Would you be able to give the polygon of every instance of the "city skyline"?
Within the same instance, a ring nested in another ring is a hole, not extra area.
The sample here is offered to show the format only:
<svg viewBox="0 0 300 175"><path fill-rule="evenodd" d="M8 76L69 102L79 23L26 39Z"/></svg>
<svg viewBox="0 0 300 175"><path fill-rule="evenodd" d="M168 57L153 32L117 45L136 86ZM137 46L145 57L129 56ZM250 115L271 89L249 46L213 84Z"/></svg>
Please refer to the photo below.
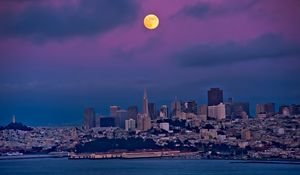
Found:
<svg viewBox="0 0 300 175"><path fill-rule="evenodd" d="M8 123L14 114L19 121L32 125L52 125L82 123L83 108L93 106L103 114L108 114L110 105L117 105L126 108L130 105L137 105L141 111L141 95L145 86L151 95L148 102L154 102L159 106L166 104L170 106L174 98L185 100L195 100L200 104L206 104L207 90L212 87L218 87L225 91L224 98L233 97L235 101L248 101L254 114L255 104L271 102L278 104L300 104L300 80L297 76L300 72L300 25L298 21L300 13L298 0L260 0L232 0L228 1L210 0L169 0L165 1L155 0L148 1L132 0L117 2L92 0L88 1L80 0L70 2L66 0L40 1L11 1L5 0L0 3L0 126ZM159 26L154 30L147 30L143 23L144 16L154 13L159 19Z"/></svg>
<svg viewBox="0 0 300 175"><path fill-rule="evenodd" d="M217 87L213 87L207 90L206 102L202 103L197 103L197 100L191 99L181 99L176 96L169 104L160 104L155 102L151 100L149 101L147 88L143 88L143 97L141 97L141 103L134 104L122 106L117 104L113 104L105 109L100 107L100 109L94 106L86 106L82 109L82 113L80 114L81 120L71 122L67 123L49 123L44 126L69 126L67 125L81 126L88 129L97 126L97 117L112 118L117 117L119 111L126 111L126 118L131 119L137 120L137 114L144 114L149 117L153 120L158 119L160 115L161 108L165 106L167 111L166 118L172 119L177 114L173 111L176 107L173 106L173 103L180 102L180 108L179 112L190 113L194 113L201 118L201 114L198 112L203 105L207 107L207 111L209 114L209 106L217 106L220 104L246 104L248 105L246 113L252 118L258 117L258 113L263 112L267 114L270 109L274 111L272 114L278 113L282 112L282 107L294 105L300 105L298 104L291 104L285 103L281 104L277 104L273 102L267 101L251 105L248 101L236 101L234 97L229 97L225 98L226 92L223 91L223 89ZM0 123L0 126L11 122L14 123L16 122L16 115L8 116L6 123ZM129 112L131 108L135 108L136 112L135 117L130 117ZM195 109L190 109L189 103L196 103L190 105L195 105ZM34 126L43 126L38 123L34 124L28 123ZM88 119L85 117L88 115L94 116L92 118ZM154 105L152 110L154 111L150 111L151 105ZM224 111L226 114L226 118L228 117L224 107ZM151 112L155 115L151 117ZM19 122L24 122L21 117L21 121ZM87 126L86 122L90 123ZM218 95L221 93L221 96Z"/></svg>

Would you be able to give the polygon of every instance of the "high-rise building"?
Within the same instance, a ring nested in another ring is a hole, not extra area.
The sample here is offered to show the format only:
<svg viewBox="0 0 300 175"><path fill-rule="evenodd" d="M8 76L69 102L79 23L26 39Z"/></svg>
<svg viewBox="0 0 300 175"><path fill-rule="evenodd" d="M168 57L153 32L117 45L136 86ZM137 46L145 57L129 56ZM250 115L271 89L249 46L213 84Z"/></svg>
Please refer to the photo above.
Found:
<svg viewBox="0 0 300 175"><path fill-rule="evenodd" d="M256 107L256 114L266 114L270 115L275 114L275 104L273 103L266 103L264 104L257 104Z"/></svg>
<svg viewBox="0 0 300 175"><path fill-rule="evenodd" d="M100 127L100 120L102 116L96 116L95 119L95 127Z"/></svg>
<svg viewBox="0 0 300 175"><path fill-rule="evenodd" d="M197 104L195 100L190 100L192 101L188 101L184 103L184 110L182 110L186 113L192 113L197 114Z"/></svg>
<svg viewBox="0 0 300 175"><path fill-rule="evenodd" d="M136 127L136 121L133 119L128 119L130 120L125 120L125 130L128 131L135 131Z"/></svg>
<svg viewBox="0 0 300 175"><path fill-rule="evenodd" d="M148 100L147 90L145 87L144 91L143 104L143 114L147 115L148 117L149 115Z"/></svg>
<svg viewBox="0 0 300 175"><path fill-rule="evenodd" d="M207 120L208 112L208 107L205 103L204 105L200 105L198 110L198 114L201 120L202 121L206 121Z"/></svg>
<svg viewBox="0 0 300 175"><path fill-rule="evenodd" d="M117 117L116 115L116 126L121 128L124 129L125 129L125 120L129 119L128 118L128 115L127 110L121 110L123 109L119 110L116 112Z"/></svg>
<svg viewBox="0 0 300 175"><path fill-rule="evenodd" d="M121 109L120 106L110 106L110 116L112 117L116 117L117 115L117 111Z"/></svg>
<svg viewBox="0 0 300 175"><path fill-rule="evenodd" d="M208 106L204 104L205 105L200 105L199 108L198 114L201 115L207 115L208 111Z"/></svg>
<svg viewBox="0 0 300 175"><path fill-rule="evenodd" d="M168 117L168 109L167 105L162 105L160 109L160 116L159 114L160 118L167 119Z"/></svg>
<svg viewBox="0 0 300 175"><path fill-rule="evenodd" d="M157 118L157 112L155 103L148 103L148 109L150 118L153 120Z"/></svg>
<svg viewBox="0 0 300 175"><path fill-rule="evenodd" d="M292 115L299 115L300 113L300 105L297 105L293 104L291 105L281 105L279 108L279 113L285 115L285 116Z"/></svg>
<svg viewBox="0 0 300 175"><path fill-rule="evenodd" d="M208 106L219 105L217 104L223 103L223 91L219 88L211 88L208 92Z"/></svg>
<svg viewBox="0 0 300 175"><path fill-rule="evenodd" d="M171 113L172 117L177 115L178 114L182 112L182 105L181 104L182 102L178 100L174 100L176 101L172 102L171 106L172 108L172 115Z"/></svg>
<svg viewBox="0 0 300 175"><path fill-rule="evenodd" d="M212 118L214 118L218 120L221 120L226 118L225 105L223 103L219 103L221 104L213 106L208 106L208 116Z"/></svg>
<svg viewBox="0 0 300 175"><path fill-rule="evenodd" d="M96 113L94 108L88 107L90 108L86 108L84 112L84 127L85 129L89 129L95 127L95 119Z"/></svg>
<svg viewBox="0 0 300 175"><path fill-rule="evenodd" d="M235 118L242 118L245 113L249 116L250 115L249 110L249 103L247 102L235 102L231 105L232 107L231 106L232 117Z"/></svg>
<svg viewBox="0 0 300 175"><path fill-rule="evenodd" d="M129 106L127 111L128 113L128 118L130 119L134 119L136 121L137 120L138 108L137 106Z"/></svg>
<svg viewBox="0 0 300 175"><path fill-rule="evenodd" d="M100 117L100 127L115 127L115 125L116 121L115 123L116 118L114 117Z"/></svg>
<svg viewBox="0 0 300 175"><path fill-rule="evenodd" d="M138 114L138 115L137 119L138 117L137 126L138 130L145 131L149 130L150 128L151 130L151 118L146 114Z"/></svg>

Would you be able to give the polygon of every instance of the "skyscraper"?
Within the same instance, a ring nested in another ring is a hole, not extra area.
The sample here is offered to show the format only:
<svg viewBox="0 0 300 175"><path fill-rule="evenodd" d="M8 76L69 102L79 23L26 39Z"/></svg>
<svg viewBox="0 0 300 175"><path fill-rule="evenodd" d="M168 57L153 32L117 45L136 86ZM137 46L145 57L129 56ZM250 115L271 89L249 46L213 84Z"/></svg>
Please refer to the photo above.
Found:
<svg viewBox="0 0 300 175"><path fill-rule="evenodd" d="M138 108L137 106L129 106L127 111L128 113L128 118L130 119L134 119L136 121L137 120Z"/></svg>
<svg viewBox="0 0 300 175"><path fill-rule="evenodd" d="M273 103L266 103L264 104L257 104L256 107L256 114L275 114L275 104Z"/></svg>
<svg viewBox="0 0 300 175"><path fill-rule="evenodd" d="M195 100L191 100L184 103L184 112L188 113L192 113L197 114L197 104Z"/></svg>
<svg viewBox="0 0 300 175"><path fill-rule="evenodd" d="M220 120L225 119L226 115L225 109L225 105L223 103L219 103L221 104L213 106L208 106L208 116L212 118L214 118L218 120Z"/></svg>
<svg viewBox="0 0 300 175"><path fill-rule="evenodd" d="M250 115L249 107L249 103L247 102L236 102L232 104L231 113L232 111L232 117L235 118L242 118L243 114L244 116L244 112L248 115Z"/></svg>
<svg viewBox="0 0 300 175"><path fill-rule="evenodd" d="M95 127L95 119L96 113L94 108L88 107L90 108L86 108L84 112L84 127L85 129L89 129Z"/></svg>
<svg viewBox="0 0 300 175"><path fill-rule="evenodd" d="M116 115L116 126L121 128L124 129L125 129L125 120L129 119L128 118L128 115L127 110L121 110L123 109L119 110L116 112L117 117Z"/></svg>
<svg viewBox="0 0 300 175"><path fill-rule="evenodd" d="M110 116L112 117L116 117L117 115L117 111L121 109L120 106L110 106Z"/></svg>
<svg viewBox="0 0 300 175"><path fill-rule="evenodd" d="M145 115L149 116L148 100L147 91L146 87L144 90L143 105L143 114L145 114Z"/></svg>
<svg viewBox="0 0 300 175"><path fill-rule="evenodd" d="M157 118L157 112L155 103L148 103L148 109L150 118L153 120Z"/></svg>
<svg viewBox="0 0 300 175"><path fill-rule="evenodd" d="M151 129L151 118L145 114L138 114L137 127L138 129L142 131L146 131L150 129Z"/></svg>
<svg viewBox="0 0 300 175"><path fill-rule="evenodd" d="M136 121L133 119L128 119L130 120L126 120L125 123L125 130L128 131L134 131L136 128Z"/></svg>
<svg viewBox="0 0 300 175"><path fill-rule="evenodd" d="M208 92L208 106L212 106L217 105L221 103L223 103L223 91L219 88L211 88Z"/></svg>
<svg viewBox="0 0 300 175"><path fill-rule="evenodd" d="M168 109L167 105L162 105L160 109L160 117L164 119L167 119L168 117Z"/></svg>
<svg viewBox="0 0 300 175"><path fill-rule="evenodd" d="M172 101L171 108L172 106L172 112L171 110L172 114L171 113L172 117L177 115L177 114L181 113L182 109L181 108L181 101L180 101L176 99L173 103Z"/></svg>

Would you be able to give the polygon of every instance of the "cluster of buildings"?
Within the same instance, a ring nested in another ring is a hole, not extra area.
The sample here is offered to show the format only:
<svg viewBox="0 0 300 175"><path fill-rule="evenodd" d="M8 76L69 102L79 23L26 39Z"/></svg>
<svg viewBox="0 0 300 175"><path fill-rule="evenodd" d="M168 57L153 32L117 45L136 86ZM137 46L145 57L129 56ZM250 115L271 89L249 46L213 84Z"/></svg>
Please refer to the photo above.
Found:
<svg viewBox="0 0 300 175"><path fill-rule="evenodd" d="M146 89L144 92L142 112L139 112L137 106L129 106L126 110L118 106L110 106L110 116L99 116L94 108L86 108L84 112L84 122L83 127L75 128L35 128L31 131L7 130L0 130L0 153L13 150L25 152L46 151L76 151L76 145L91 142L100 138L115 139L126 139L132 137L136 138L151 139L159 146L165 149L186 150L198 150L200 157L225 158L243 158L256 159L263 158L300 159L300 105L281 105L278 112L274 103L256 104L256 117L249 117L249 103L245 102L235 102L231 97L225 102L223 98L223 91L219 88L211 88L208 92L208 103L199 105L195 100L185 101L175 100L171 105L171 110L167 105L163 105L157 110L155 104L148 101L148 95Z"/></svg>
<svg viewBox="0 0 300 175"><path fill-rule="evenodd" d="M139 112L137 106L130 106L126 109L123 109L119 106L110 106L110 112L109 116L97 115L95 108L86 108L84 112L84 129L90 129L96 127L118 127L129 131L133 131L137 130L142 131L146 131L150 129L155 121L167 119L180 120L192 120L200 122L210 120L216 120L221 121L227 119L233 120L236 119L248 119L250 115L250 108L248 102L237 102L233 101L233 98L228 98L228 100L224 102L223 91L219 88L211 88L207 93L209 103L198 105L195 100L186 101L176 100L171 104L171 109L170 111L167 105L162 105L158 111L155 103L150 103L147 95L147 91L145 88L144 94L142 112ZM262 119L276 114L275 104L273 103L256 104L256 117ZM290 105L292 106L282 105L277 113L285 115L296 115L300 114L300 105ZM165 127L168 124L164 124Z"/></svg>

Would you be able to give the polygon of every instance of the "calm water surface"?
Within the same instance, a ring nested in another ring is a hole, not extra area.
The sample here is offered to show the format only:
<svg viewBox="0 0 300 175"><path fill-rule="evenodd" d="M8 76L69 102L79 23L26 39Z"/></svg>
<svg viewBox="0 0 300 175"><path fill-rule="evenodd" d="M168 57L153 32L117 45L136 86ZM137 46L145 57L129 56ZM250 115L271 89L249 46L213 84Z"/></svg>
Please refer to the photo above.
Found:
<svg viewBox="0 0 300 175"><path fill-rule="evenodd" d="M178 160L146 159L124 160L119 159L107 160L79 160L57 159L25 159L21 160L0 160L0 174L7 175L15 174L19 175L39 175L43 174L50 175L90 175L94 174L105 175L286 175L284 174L293 175L300 175L300 165L278 164L232 164L231 161L225 160Z"/></svg>

